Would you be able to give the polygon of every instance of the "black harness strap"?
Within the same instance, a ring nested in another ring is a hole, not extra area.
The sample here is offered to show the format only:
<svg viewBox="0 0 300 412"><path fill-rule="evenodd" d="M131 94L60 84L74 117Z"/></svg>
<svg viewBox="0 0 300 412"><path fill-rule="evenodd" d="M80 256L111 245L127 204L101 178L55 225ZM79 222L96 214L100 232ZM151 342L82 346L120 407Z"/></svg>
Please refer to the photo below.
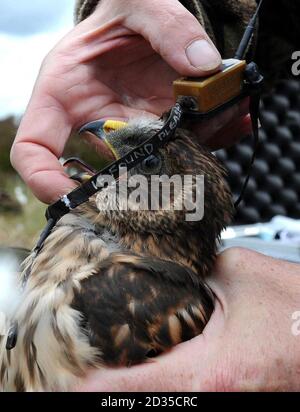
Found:
<svg viewBox="0 0 300 412"><path fill-rule="evenodd" d="M264 80L263 76L260 73L258 67L255 63L249 63L246 69L245 76L246 85L250 98L250 105L249 109L251 118L252 126L252 131L254 139L254 145L253 154L250 163L246 178L244 182L239 196L234 205L237 210L238 207L243 199L246 189L248 185L251 174L252 169L255 161L257 152L259 145L259 122L260 114L259 110L260 106L260 98Z"/></svg>

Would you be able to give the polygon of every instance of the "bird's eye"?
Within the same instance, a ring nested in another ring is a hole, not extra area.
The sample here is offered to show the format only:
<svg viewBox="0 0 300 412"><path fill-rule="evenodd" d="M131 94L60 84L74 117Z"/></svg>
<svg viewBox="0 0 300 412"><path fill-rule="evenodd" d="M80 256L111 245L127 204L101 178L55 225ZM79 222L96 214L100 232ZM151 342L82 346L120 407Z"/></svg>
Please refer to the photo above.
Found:
<svg viewBox="0 0 300 412"><path fill-rule="evenodd" d="M160 156L151 155L143 161L141 165L141 168L144 173L148 174L152 174L156 173L160 171L162 165L162 161Z"/></svg>

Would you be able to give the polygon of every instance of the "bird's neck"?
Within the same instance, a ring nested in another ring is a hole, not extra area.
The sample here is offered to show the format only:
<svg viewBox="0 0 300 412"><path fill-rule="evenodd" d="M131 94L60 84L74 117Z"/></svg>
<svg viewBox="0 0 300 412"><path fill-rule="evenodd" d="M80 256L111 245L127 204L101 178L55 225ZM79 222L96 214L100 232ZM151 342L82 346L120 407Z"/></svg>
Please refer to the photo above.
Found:
<svg viewBox="0 0 300 412"><path fill-rule="evenodd" d="M202 250L198 235L194 234L190 234L186 237L182 238L172 235L165 234L161 236L149 234L141 236L140 234L133 233L124 235L121 241L124 246L131 251L140 255L154 257L175 262L188 267L203 276L207 275L211 271L213 262L216 255L216 246L214 246L209 250Z"/></svg>

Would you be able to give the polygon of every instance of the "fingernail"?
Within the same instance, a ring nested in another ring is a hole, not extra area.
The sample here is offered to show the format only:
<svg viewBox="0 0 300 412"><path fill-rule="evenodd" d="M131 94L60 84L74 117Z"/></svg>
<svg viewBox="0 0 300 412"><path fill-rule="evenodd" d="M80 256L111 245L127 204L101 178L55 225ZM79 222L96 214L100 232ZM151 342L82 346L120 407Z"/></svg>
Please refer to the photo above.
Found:
<svg viewBox="0 0 300 412"><path fill-rule="evenodd" d="M190 44L186 50L186 54L189 61L191 65L195 67L204 71L209 71L215 69L219 67L221 63L221 59L220 55L216 49L206 40L202 39L203 40L197 40Z"/></svg>

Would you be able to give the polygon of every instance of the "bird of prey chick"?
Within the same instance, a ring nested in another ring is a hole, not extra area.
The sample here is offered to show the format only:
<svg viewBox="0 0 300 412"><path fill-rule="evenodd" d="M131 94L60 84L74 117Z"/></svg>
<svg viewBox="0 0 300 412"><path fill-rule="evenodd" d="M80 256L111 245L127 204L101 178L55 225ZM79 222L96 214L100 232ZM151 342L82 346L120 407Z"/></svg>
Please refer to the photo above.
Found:
<svg viewBox="0 0 300 412"><path fill-rule="evenodd" d="M225 172L213 155L199 143L193 133L178 128L173 138L157 155L151 155L148 159L131 171L130 175L144 175L149 183L151 175L168 176L203 175L205 182L204 203L204 218L198 221L187 221L186 210L175 210L176 196L171 191L171 206L169 210L147 210L137 207L123 211L119 201L113 211L102 205L110 202L111 191L109 187L103 190L87 203L63 217L47 239L41 251L36 257L32 254L26 261L20 282L21 293L14 313L0 318L0 388L5 391L61 391L70 390L84 378L89 369L128 366L144 362L180 343L201 334L214 309L214 296L204 282L213 266L217 251L216 241L222 230L230 221L233 208L231 194L224 177ZM105 136L106 146L110 153L121 157L156 133L163 125L162 121L145 120L129 123L126 127L112 131ZM12 351L5 350L8 331L12 323L18 327L18 339L15 347ZM101 138L95 122L85 128L92 138ZM180 196L187 196L184 190ZM195 189L193 180L191 186Z"/></svg>

